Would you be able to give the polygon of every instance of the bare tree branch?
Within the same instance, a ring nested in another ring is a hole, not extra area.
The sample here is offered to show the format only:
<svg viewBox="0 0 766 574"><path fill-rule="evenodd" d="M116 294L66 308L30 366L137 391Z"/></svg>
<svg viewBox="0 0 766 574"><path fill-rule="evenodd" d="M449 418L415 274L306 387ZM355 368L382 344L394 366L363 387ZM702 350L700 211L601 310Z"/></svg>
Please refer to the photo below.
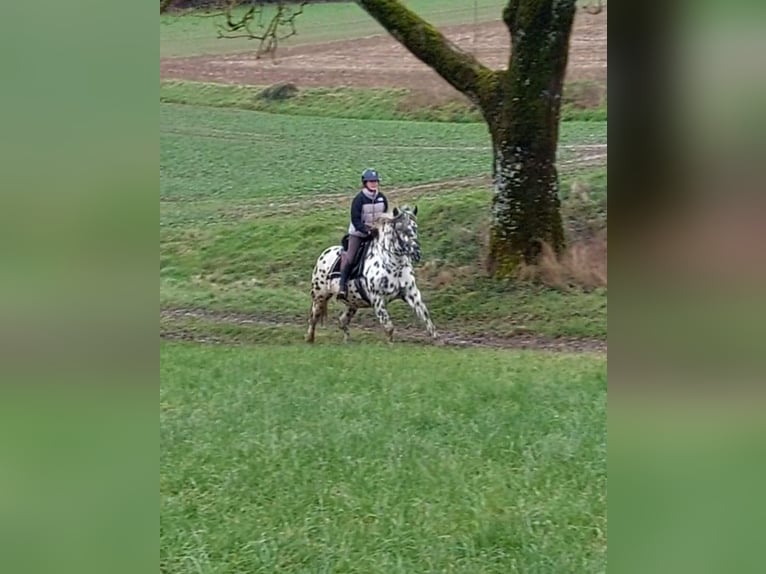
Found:
<svg viewBox="0 0 766 574"><path fill-rule="evenodd" d="M281 0L269 3L262 0L223 0L215 3L219 9L213 13L197 14L191 9L192 16L215 18L223 21L217 25L218 38L244 38L259 41L255 56L259 58L264 54L269 54L273 56L277 49L279 42L297 34L296 20L310 0L304 0L298 3ZM181 0L160 0L160 13L165 13L175 6L180 4ZM269 15L270 10L274 10L273 15Z"/></svg>
<svg viewBox="0 0 766 574"><path fill-rule="evenodd" d="M296 18L302 14L304 6L308 5L310 0L304 0L297 5L280 0L272 3L266 3L261 0L227 0L226 5L221 11L206 16L219 17L223 22L217 25L219 38L246 38L250 40L258 40L258 47L255 53L257 59L264 54L274 55L280 42L298 33L295 24ZM273 7L274 15L267 16L267 7ZM244 8L244 12L239 12L240 8Z"/></svg>
<svg viewBox="0 0 766 574"><path fill-rule="evenodd" d="M293 5L289 5L281 0L267 5L273 6L276 12L264 25L265 2L255 0L230 0L228 4L222 13L225 18L225 24L218 24L218 38L245 38L260 41L255 55L258 59L264 54L269 54L273 56L277 49L279 42L297 34L295 23L296 18L301 15L309 0L301 1L297 8ZM249 8L240 16L235 16L235 10L243 4L250 4Z"/></svg>

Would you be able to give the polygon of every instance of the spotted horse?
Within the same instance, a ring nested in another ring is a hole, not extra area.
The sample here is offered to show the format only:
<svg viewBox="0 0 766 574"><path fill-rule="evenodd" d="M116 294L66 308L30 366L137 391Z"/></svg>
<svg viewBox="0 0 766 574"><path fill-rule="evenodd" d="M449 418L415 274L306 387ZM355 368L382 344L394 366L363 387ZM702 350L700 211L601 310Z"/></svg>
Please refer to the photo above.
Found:
<svg viewBox="0 0 766 574"><path fill-rule="evenodd" d="M385 330L389 342L393 342L394 326L390 319L386 304L396 299L402 299L411 307L419 319L425 323L427 331L433 339L437 339L436 330L416 284L412 264L420 261L421 253L417 229L417 207L402 206L380 215L373 226L377 231L377 235L371 239L360 263L361 274L355 279L351 278L348 285L348 299L342 301L347 307L340 317L340 326L344 333L344 343L349 340L349 324L359 308L372 307L378 319ZM342 247L337 245L325 249L319 257L313 270L311 285L312 304L306 341L314 343L316 325L326 319L328 301L339 292L339 274L337 273Z"/></svg>

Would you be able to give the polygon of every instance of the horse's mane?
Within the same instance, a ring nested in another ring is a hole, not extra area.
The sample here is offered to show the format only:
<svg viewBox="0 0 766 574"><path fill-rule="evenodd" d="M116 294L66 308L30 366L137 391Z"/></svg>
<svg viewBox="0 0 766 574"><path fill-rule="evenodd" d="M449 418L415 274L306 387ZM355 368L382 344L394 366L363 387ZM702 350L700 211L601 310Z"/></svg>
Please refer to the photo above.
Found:
<svg viewBox="0 0 766 574"><path fill-rule="evenodd" d="M399 219L405 214L411 219L418 220L411 207L405 204L398 208L400 214L396 216L393 213L393 209L396 209L396 207L379 215L375 222L373 223L373 227L380 229L389 223Z"/></svg>
<svg viewBox="0 0 766 574"><path fill-rule="evenodd" d="M381 231L391 222L393 221L393 215L389 212L384 212L379 215L372 224L371 228L372 227Z"/></svg>

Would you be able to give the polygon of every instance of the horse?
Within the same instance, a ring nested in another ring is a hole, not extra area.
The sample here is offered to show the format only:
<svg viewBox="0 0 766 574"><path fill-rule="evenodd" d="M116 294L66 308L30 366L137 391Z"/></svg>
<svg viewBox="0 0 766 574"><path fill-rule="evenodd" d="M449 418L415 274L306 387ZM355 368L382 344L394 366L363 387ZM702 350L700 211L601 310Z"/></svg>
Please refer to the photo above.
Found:
<svg viewBox="0 0 766 574"><path fill-rule="evenodd" d="M372 307L388 338L389 343L393 343L394 326L390 319L386 306L389 301L403 299L425 325L428 333L435 340L437 336L435 327L415 281L412 264L420 261L421 251L417 229L417 207L402 206L380 215L372 227L377 231L362 255L360 279L350 277L348 285L348 298L342 301L347 307L339 319L345 342L349 341L349 324L359 308ZM306 339L310 344L314 342L316 324L326 318L328 301L339 292L340 283L338 271L342 249L340 245L326 248L318 258L313 270L310 293L312 302ZM366 246L362 245L360 251Z"/></svg>

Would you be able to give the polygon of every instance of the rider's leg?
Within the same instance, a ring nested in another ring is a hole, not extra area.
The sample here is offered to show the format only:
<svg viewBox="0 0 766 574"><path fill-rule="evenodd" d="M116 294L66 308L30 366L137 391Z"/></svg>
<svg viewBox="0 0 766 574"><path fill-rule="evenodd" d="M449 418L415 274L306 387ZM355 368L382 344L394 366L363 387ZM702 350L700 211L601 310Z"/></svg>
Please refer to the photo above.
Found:
<svg viewBox="0 0 766 574"><path fill-rule="evenodd" d="M353 235L350 235L348 239L348 248L341 268L340 285L338 296L339 299L347 299L347 289L348 277L358 249L361 242L361 238Z"/></svg>

